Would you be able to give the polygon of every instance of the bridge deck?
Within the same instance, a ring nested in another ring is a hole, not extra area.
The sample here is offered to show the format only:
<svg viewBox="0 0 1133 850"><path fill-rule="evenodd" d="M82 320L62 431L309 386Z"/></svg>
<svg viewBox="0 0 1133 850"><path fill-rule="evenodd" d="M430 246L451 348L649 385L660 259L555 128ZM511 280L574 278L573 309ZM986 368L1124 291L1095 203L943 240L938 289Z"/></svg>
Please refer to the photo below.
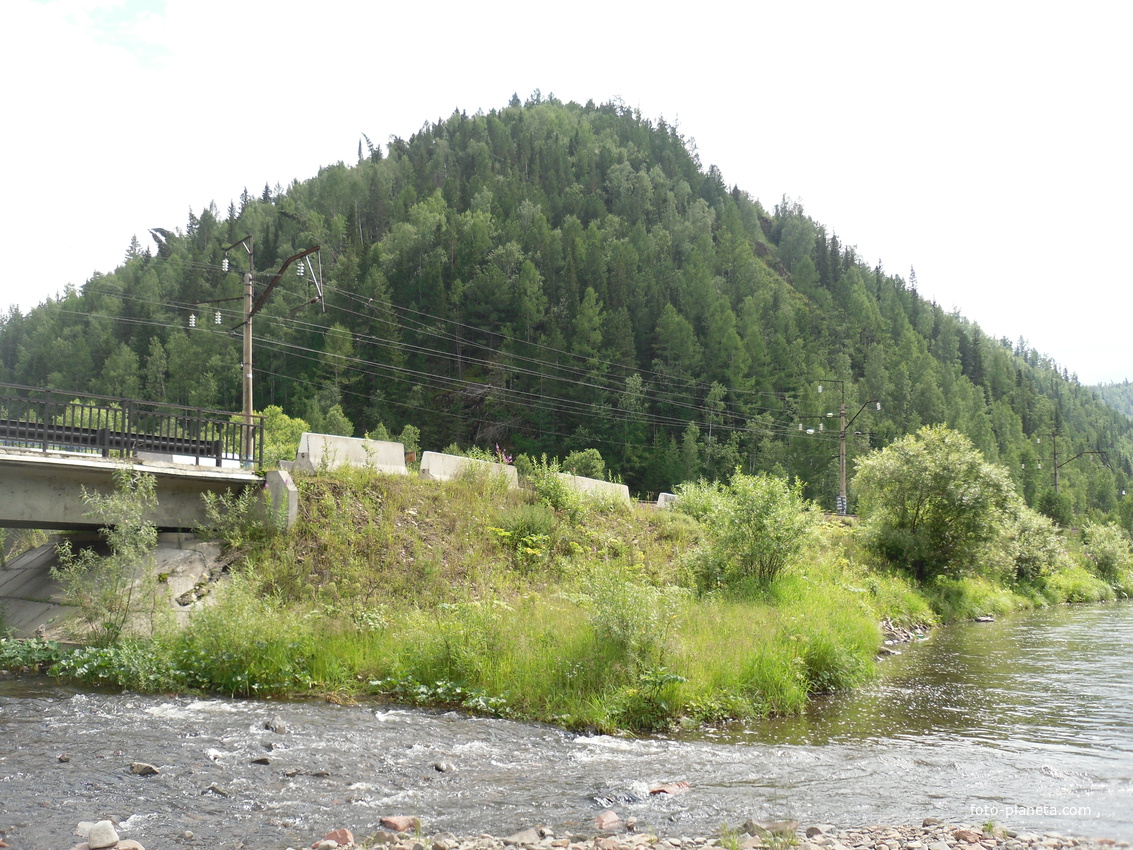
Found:
<svg viewBox="0 0 1133 850"><path fill-rule="evenodd" d="M205 522L202 495L207 492L222 494L229 490L236 494L248 486L262 487L263 480L251 470L173 464L150 461L126 461L87 455L80 456L5 448L0 448L0 527L55 529L97 528L102 523L85 516L86 506L82 498L83 490L113 493L113 473L125 465L155 475L158 505L147 518L161 530L191 530Z"/></svg>

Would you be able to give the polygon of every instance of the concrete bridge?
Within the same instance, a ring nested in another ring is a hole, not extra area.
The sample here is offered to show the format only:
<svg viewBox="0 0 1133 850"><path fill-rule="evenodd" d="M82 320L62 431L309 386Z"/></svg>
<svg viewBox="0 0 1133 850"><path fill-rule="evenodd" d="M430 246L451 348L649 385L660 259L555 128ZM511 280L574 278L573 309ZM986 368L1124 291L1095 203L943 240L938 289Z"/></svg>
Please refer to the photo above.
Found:
<svg viewBox="0 0 1133 850"><path fill-rule="evenodd" d="M156 485L157 506L146 516L161 531L192 530L205 522L202 495L206 493L241 493L247 487L264 488L264 479L250 470L186 465L139 459L117 459L0 448L0 527L75 530L98 528L102 523L85 515L84 490L109 495L114 491L114 472L126 465L153 475Z"/></svg>
<svg viewBox="0 0 1133 850"><path fill-rule="evenodd" d="M72 530L95 528L100 524L85 515L84 491L112 494L114 472L128 464L155 476L157 505L146 518L163 531L190 530L204 523L203 493L240 493L247 487L263 488L265 481L249 469L262 459L263 417L243 417L222 411L0 383L0 527Z"/></svg>

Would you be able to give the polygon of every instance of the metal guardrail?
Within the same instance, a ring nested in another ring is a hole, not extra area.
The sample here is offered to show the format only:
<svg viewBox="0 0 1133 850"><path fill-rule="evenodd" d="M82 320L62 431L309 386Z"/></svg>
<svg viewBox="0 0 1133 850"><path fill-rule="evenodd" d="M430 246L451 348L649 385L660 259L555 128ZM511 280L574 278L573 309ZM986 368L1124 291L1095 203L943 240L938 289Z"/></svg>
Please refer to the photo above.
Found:
<svg viewBox="0 0 1133 850"><path fill-rule="evenodd" d="M243 415L221 411L0 383L0 445L41 450L124 457L149 452L189 458L196 464L211 460L219 467L226 460L262 466L263 444L263 417L256 414L250 426L245 423ZM250 445L249 457L243 454Z"/></svg>

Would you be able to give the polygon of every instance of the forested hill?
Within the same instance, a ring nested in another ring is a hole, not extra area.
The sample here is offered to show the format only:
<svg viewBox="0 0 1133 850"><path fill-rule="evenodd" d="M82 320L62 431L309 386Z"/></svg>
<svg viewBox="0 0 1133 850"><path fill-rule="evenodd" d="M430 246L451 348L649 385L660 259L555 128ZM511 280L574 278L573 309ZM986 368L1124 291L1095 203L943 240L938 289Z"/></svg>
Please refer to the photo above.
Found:
<svg viewBox="0 0 1133 850"><path fill-rule="evenodd" d="M565 103L536 96L484 115L456 113L382 149L363 137L356 163L328 166L312 179L243 196L222 215L213 204L190 215L185 229L154 228L151 247L132 242L122 266L22 316L15 308L0 320L0 381L239 410L241 277L249 258L243 245L224 249L251 235L258 296L286 258L318 244L326 312L309 280L288 272L254 320L256 409L277 405L316 428L398 432L407 422L422 429L422 447L470 446L556 456L593 446L637 493L652 494L698 476L727 476L736 466L800 476L810 496L831 507L837 494L838 406L843 394L851 417L850 459L927 423L944 422L966 433L989 458L1006 465L1029 501L1036 504L1051 484L1051 435L1057 433L1061 484L1076 510L1112 511L1132 471L1131 423L1046 356L982 334L977 326L919 297L915 283L865 261L794 202L767 209L712 167L705 169L679 130L617 104Z"/></svg>
<svg viewBox="0 0 1133 850"><path fill-rule="evenodd" d="M1133 385L1128 379L1121 383L1111 383L1099 385L1093 388L1105 402L1128 417L1133 418Z"/></svg>

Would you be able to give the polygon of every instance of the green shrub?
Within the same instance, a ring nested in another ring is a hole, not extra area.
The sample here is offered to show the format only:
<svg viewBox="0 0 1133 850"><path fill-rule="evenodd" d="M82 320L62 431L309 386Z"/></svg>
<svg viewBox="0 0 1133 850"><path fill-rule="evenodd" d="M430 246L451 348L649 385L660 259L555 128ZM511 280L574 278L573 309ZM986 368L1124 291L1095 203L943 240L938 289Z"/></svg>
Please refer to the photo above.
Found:
<svg viewBox="0 0 1133 850"><path fill-rule="evenodd" d="M1130 541L1123 529L1114 523L1103 524L1087 523L1082 527L1082 539L1085 554L1092 563L1094 571L1104 580L1111 585L1119 582L1123 573L1129 568L1131 562Z"/></svg>
<svg viewBox="0 0 1133 850"><path fill-rule="evenodd" d="M518 505L502 512L497 519L497 524L488 528L505 547L512 552L515 565L528 573L547 559L553 547L553 533L555 525L555 516L553 511L543 503Z"/></svg>
<svg viewBox="0 0 1133 850"><path fill-rule="evenodd" d="M1072 504L1070 498L1064 493L1057 493L1052 490L1046 490L1038 502L1038 511L1063 528L1069 528L1073 520Z"/></svg>
<svg viewBox="0 0 1133 850"><path fill-rule="evenodd" d="M281 512L273 510L262 513L260 495L255 488L248 487L236 494L229 490L222 494L207 492L202 494L205 522L195 529L196 533L205 538L220 540L230 549L241 549L249 545L264 542L284 529L285 517Z"/></svg>
<svg viewBox="0 0 1133 850"><path fill-rule="evenodd" d="M1061 601L1070 602L1097 602L1114 598L1114 591L1110 586L1088 570L1078 565L1073 565L1063 569L1049 577L1046 582L1052 596Z"/></svg>
<svg viewBox="0 0 1133 850"><path fill-rule="evenodd" d="M701 483L680 486L677 509L697 517L706 527L710 542L708 551L701 555L701 577L709 584L727 584L747 579L767 584L798 559L815 530L817 514L812 505L803 498L801 482L792 487L784 480L763 474L752 476L737 471L726 486Z"/></svg>
<svg viewBox="0 0 1133 850"><path fill-rule="evenodd" d="M125 639L112 646L102 647L93 646L81 648L60 657L49 671L51 675L94 686L110 686L143 693L162 692L183 689L187 684L183 675L174 666L165 644L156 641Z"/></svg>
<svg viewBox="0 0 1133 850"><path fill-rule="evenodd" d="M0 636L0 670L13 671L24 671L39 670L57 661L61 656L61 650L58 643L39 638L24 640Z"/></svg>
<svg viewBox="0 0 1133 850"><path fill-rule="evenodd" d="M593 447L580 451L574 451L568 454L561 464L563 471L582 477L604 480L606 471L604 461L599 451Z"/></svg>
<svg viewBox="0 0 1133 850"><path fill-rule="evenodd" d="M1065 543L1050 519L1026 507L1021 500L1017 500L1013 515L1004 523L1002 538L995 548L1006 555L1010 563L1011 576L1018 581L1032 581L1055 572L1067 565L1069 560L1065 550Z"/></svg>
<svg viewBox="0 0 1133 850"><path fill-rule="evenodd" d="M264 435L263 462L265 468L277 468L281 461L291 461L295 460L302 433L312 430L305 420L288 416L280 406L270 405L263 410Z"/></svg>
<svg viewBox="0 0 1133 850"><path fill-rule="evenodd" d="M588 583L589 588L582 600L588 612L597 638L615 649L629 668L637 672L663 664L685 592L675 587L658 587L627 581L611 570L599 569L592 574Z"/></svg>
<svg viewBox="0 0 1133 850"><path fill-rule="evenodd" d="M1005 469L987 462L967 437L943 426L927 426L859 460L855 480L859 513L864 519L863 536L869 546L887 560L909 570L919 582L940 575L958 577L979 567L986 546L1001 535L1003 518L1017 497Z"/></svg>
<svg viewBox="0 0 1133 850"><path fill-rule="evenodd" d="M109 555L101 556L88 547L75 553L68 539L58 546L58 565L50 573L61 584L66 601L80 609L75 637L100 645L112 644L125 634L131 616L136 613L136 597L145 597L150 605L150 613L155 614L156 597L153 553L157 544L157 529L144 515L156 505L154 475L134 471L133 467L121 467L113 473L115 490L110 496L83 488L82 499L88 510L83 514L106 523L100 530L109 548Z"/></svg>
<svg viewBox="0 0 1133 850"><path fill-rule="evenodd" d="M543 454L541 459L530 459L523 465L526 469L526 482L542 502L553 510L565 513L572 522L577 521L583 513L584 503L581 495L558 475L562 470L557 459L548 460L547 454Z"/></svg>

